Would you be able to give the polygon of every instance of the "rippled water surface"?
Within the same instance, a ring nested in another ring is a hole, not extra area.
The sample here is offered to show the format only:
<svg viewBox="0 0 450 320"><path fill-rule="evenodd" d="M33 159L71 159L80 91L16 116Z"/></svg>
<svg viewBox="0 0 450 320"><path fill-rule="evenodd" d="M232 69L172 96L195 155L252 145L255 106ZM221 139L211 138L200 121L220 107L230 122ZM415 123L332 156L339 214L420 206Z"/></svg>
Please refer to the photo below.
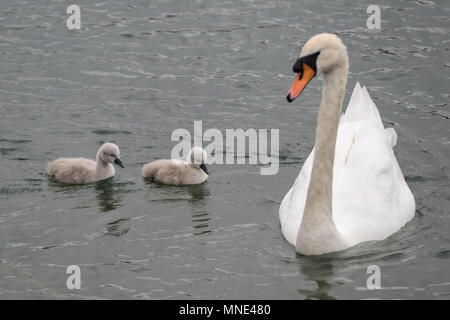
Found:
<svg viewBox="0 0 450 320"><path fill-rule="evenodd" d="M80 0L82 30L68 30L65 23L67 2L46 0L2 1L0 8L0 298L97 298L132 299L271 298L280 299L411 298L450 299L450 238L449 141L450 5L448 1L381 1L381 31L366 29L368 1L217 1L92 1ZM351 64L345 105L357 80L368 87L386 126L394 127L398 135L396 155L417 202L416 217L399 232L383 241L363 244L340 253L314 258L299 257L281 234L277 211L282 198L291 186L313 144L321 86L320 79L315 79L297 102L289 105L283 97L293 81L292 66L302 45L310 36L323 31L338 33L348 47ZM145 183L140 177L140 168L144 162L171 156L171 133L179 127L193 131L193 120L203 120L203 128L280 128L280 170L276 176L260 176L260 165L212 165L210 179L202 186L170 187ZM117 169L116 177L100 183L82 186L67 186L48 180L45 171L46 162L62 155L94 157L99 146L108 140L119 144L126 169ZM81 290L66 290L66 266L74 264L81 266ZM366 289L367 267L374 264L381 268L381 290Z"/></svg>

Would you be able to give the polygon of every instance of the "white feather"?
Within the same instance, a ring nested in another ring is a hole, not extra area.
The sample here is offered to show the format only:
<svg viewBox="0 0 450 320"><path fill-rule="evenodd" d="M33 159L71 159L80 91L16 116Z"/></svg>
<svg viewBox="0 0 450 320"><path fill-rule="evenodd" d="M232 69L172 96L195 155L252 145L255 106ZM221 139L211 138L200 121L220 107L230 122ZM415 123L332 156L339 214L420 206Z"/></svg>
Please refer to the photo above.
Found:
<svg viewBox="0 0 450 320"><path fill-rule="evenodd" d="M347 110L340 120L337 136L333 174L332 215L335 226L349 247L364 241L384 239L398 230L414 217L415 205L413 196L406 183L392 148L396 142L396 134L393 128L384 129L379 112L369 95L366 88L360 86L358 82L353 91ZM314 155L313 149L304 164L295 182L282 201L279 212L282 232L287 241L295 245L303 214L311 173Z"/></svg>

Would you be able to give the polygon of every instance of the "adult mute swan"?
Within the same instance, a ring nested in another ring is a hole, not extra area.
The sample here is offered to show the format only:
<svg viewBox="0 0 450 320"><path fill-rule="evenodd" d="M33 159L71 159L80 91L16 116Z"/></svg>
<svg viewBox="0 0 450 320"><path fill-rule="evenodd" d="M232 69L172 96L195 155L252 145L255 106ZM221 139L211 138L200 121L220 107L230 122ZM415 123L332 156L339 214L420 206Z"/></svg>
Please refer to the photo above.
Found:
<svg viewBox="0 0 450 320"><path fill-rule="evenodd" d="M96 161L85 158L59 158L47 164L47 173L58 181L60 182L74 184L85 184L100 181L114 176L115 172L114 166L111 164L115 163L124 169L124 165L120 159L120 151L117 145L110 143L104 143L97 152Z"/></svg>
<svg viewBox="0 0 450 320"><path fill-rule="evenodd" d="M384 128L377 108L371 99L365 87L356 84L345 114L341 115L342 104L347 80L348 58L346 47L336 35L323 33L316 35L306 42L301 51L300 56L294 65L292 70L298 75L287 95L287 100L291 102L297 98L316 73L322 72L323 78L322 100L319 107L315 142L315 146L306 160L295 182L282 201L279 211L282 232L287 241L294 245L297 252L306 255L316 255L343 250L364 241L381 240L396 232L415 216L415 202L412 194L406 183L392 148L396 143L396 134L393 128Z"/></svg>
<svg viewBox="0 0 450 320"><path fill-rule="evenodd" d="M175 185L189 185L202 183L208 179L208 171L205 164L206 160L206 153L201 147L194 147L189 152L186 161L175 159L164 159L158 160L145 164L142 169L142 176L145 178L149 178L152 182L155 181L166 184Z"/></svg>

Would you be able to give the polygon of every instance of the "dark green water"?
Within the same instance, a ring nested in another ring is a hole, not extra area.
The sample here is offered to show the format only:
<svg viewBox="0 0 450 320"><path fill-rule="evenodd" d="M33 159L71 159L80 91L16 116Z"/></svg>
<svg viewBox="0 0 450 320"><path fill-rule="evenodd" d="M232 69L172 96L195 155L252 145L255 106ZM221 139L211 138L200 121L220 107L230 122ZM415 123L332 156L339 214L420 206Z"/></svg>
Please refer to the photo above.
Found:
<svg viewBox="0 0 450 320"><path fill-rule="evenodd" d="M0 1L0 299L36 298L193 299L251 298L282 299L407 298L450 299L450 210L449 165L450 153L449 96L450 4L446 1L376 1L381 7L381 31L366 29L367 6L373 2L326 1L76 1L81 8L82 30L68 30L65 23L67 2L45 0ZM380 111L385 125L398 131L396 155L416 200L417 215L404 229L382 242L366 243L337 254L313 258L298 256L279 231L278 208L282 198L291 186L313 144L321 82L316 78L296 103L287 104L284 96L293 81L292 66L303 43L313 35L322 32L337 32L348 47L351 64L345 105L356 81L367 86ZM140 167L148 161L169 157L175 143L170 141L171 133L179 127L192 131L194 120L203 120L203 128L280 128L280 170L276 176L259 176L260 165L212 165L210 178L203 186L171 187L146 184L140 177ZM48 180L45 171L46 162L60 156L94 156L100 144L111 140L120 146L125 169L118 168L114 179L86 186L64 186ZM81 290L66 289L66 266L74 264L81 266ZM381 290L366 289L366 268L374 264L381 268Z"/></svg>

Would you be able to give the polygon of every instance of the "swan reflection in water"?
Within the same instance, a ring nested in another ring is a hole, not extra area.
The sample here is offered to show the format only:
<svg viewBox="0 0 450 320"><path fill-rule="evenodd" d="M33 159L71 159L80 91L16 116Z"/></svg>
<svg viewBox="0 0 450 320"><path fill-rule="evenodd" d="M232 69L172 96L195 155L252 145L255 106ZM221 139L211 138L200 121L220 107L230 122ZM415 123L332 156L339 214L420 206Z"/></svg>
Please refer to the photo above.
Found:
<svg viewBox="0 0 450 320"><path fill-rule="evenodd" d="M120 189L120 184L114 183L114 177L106 180L96 183L95 190L97 194L98 205L101 212L109 212L116 209L120 208L124 205L124 201L120 198L120 193L115 190L118 186Z"/></svg>
<svg viewBox="0 0 450 320"><path fill-rule="evenodd" d="M115 210L123 206L124 202L120 196L119 197L120 192L117 192L116 188L120 188L120 184L114 183L114 178L111 178L97 183L95 187L97 194L98 205L101 212L107 213L111 211ZM119 218L115 220L106 224L106 229L104 235L116 237L119 237L127 233L131 228L129 224L131 218Z"/></svg>
<svg viewBox="0 0 450 320"><path fill-rule="evenodd" d="M191 209L193 227L195 230L193 234L196 235L200 235L210 233L211 231L209 224L210 219L209 216L209 212L205 208L205 202L206 198L210 195L210 193L205 183L201 183L203 184L188 186L186 187L186 191L191 195L191 199L188 201Z"/></svg>
<svg viewBox="0 0 450 320"><path fill-rule="evenodd" d="M319 257L321 258L316 257L298 256L299 259L302 259L300 266L300 273L306 276L306 280L312 281L316 283L317 288L315 290L301 289L296 290L304 296L306 300L316 299L325 300L336 300L336 297L329 294L333 287L332 285L333 273L332 258L328 257Z"/></svg>
<svg viewBox="0 0 450 320"><path fill-rule="evenodd" d="M209 225L210 219L208 210L205 207L206 201L210 194L207 184L209 182L193 185L188 185L178 186L168 185L152 181L148 179L144 179L144 183L152 188L161 189L170 193L170 199L164 198L163 199L159 198L151 201L168 202L180 201L188 204L191 212L191 216L194 232L193 230L193 235L200 235L210 233L211 229ZM185 195L190 197L186 199Z"/></svg>

